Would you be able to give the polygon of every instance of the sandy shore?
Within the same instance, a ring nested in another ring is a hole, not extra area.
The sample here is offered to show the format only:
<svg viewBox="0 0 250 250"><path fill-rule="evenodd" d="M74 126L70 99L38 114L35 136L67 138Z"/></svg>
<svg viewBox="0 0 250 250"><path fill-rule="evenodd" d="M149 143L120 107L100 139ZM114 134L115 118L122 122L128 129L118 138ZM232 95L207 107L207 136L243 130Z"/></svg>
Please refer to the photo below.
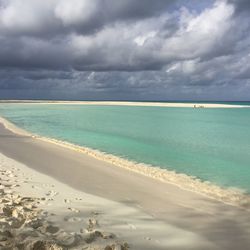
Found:
<svg viewBox="0 0 250 250"><path fill-rule="evenodd" d="M123 225L122 221L117 219L119 214L123 215L123 207L119 205L94 196L89 195L72 189L64 184L60 183L49 177L32 170L17 162L0 154L0 209L1 213L0 226L0 249L7 249L91 249L128 249L129 245L124 241L120 239L113 233L105 229L105 223L110 220L110 209L116 209L112 222ZM131 213L135 212L128 208L126 212ZM97 210L102 206L102 210Z"/></svg>
<svg viewBox="0 0 250 250"><path fill-rule="evenodd" d="M0 103L4 103L33 104L55 104L53 105L60 104L81 105L91 105L122 106L130 106L161 107L173 107L194 108L243 108L250 107L250 106L242 105L223 104L213 103L194 103L196 102L190 103L175 103L167 102L169 103L155 102L139 102L117 101L53 101L33 100L0 100Z"/></svg>
<svg viewBox="0 0 250 250"><path fill-rule="evenodd" d="M174 185L162 182L157 180L122 168L118 168L112 164L98 160L85 154L57 145L35 139L28 135L17 135L0 125L0 150L5 156L1 155L1 163L5 176L7 172L8 182L15 180L23 180L20 176L15 179L11 176L18 176L16 171L20 171L32 179L24 183L29 186L27 194L23 193L24 187L14 191L22 197L29 196L37 198L52 198L54 201L44 201L52 203L51 207L54 212L49 213L56 214L54 222L51 218L46 219L54 225L67 233L89 232L80 229L77 225L72 226L70 231L67 227L71 224L64 221L68 214L63 215L59 212L71 208L70 212L76 217L83 212L83 216L79 219L72 219L76 224L83 219L85 223L81 222L81 228L87 229L89 221L93 212L98 211L99 218L94 217L93 224L97 220L104 232L112 233L116 235L118 243L112 239L106 244L123 244L127 241L131 249L243 249L248 249L250 245L250 215L249 211L213 200L196 193L181 189ZM93 245L105 240L99 235L98 240L94 240ZM41 210L45 211L50 207L47 203ZM75 200L80 197L84 203ZM120 208L118 214L116 207ZM85 236L80 234L82 240ZM65 200L72 202L68 204ZM25 184L17 184L21 186Z"/></svg>
<svg viewBox="0 0 250 250"><path fill-rule="evenodd" d="M16 126L4 118L0 116L0 121L4 126L7 129L18 135L31 137L41 141L51 143L74 151L79 152L92 157L98 160L103 161L124 169L159 180L163 182L173 184L177 186L182 189L192 191L213 199L217 201L221 201L228 204L241 207L250 211L250 195L246 194L241 190L234 188L223 188L209 182L204 182L194 177L172 171L166 169L162 169L157 166L153 166L141 163L133 162L117 156L86 147L79 146L67 142L41 136L33 134Z"/></svg>

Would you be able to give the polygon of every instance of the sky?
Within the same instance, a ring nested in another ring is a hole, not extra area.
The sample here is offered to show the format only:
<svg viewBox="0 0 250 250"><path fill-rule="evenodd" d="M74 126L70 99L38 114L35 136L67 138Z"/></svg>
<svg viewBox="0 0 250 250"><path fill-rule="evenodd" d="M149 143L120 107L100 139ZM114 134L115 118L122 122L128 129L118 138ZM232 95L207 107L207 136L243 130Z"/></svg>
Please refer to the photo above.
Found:
<svg viewBox="0 0 250 250"><path fill-rule="evenodd" d="M241 101L250 99L250 0L244 0L61 0L0 0L0 99L114 100L215 100L219 101L232 100Z"/></svg>

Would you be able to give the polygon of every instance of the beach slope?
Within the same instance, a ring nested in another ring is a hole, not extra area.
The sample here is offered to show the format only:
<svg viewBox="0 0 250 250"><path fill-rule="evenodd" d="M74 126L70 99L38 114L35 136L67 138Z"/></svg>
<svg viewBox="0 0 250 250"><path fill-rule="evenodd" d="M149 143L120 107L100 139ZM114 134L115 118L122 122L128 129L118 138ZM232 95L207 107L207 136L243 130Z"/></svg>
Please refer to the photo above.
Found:
<svg viewBox="0 0 250 250"><path fill-rule="evenodd" d="M64 183L71 187L76 192L80 192L104 199L102 203L95 204L91 209L105 211L105 205L113 202L125 208L125 213L120 215L120 224L112 223L112 216L115 210L110 208L108 215L109 221L107 228L115 232L132 245L131 249L243 249L248 249L250 245L250 215L249 211L214 200L193 192L188 191L175 186L125 169L119 168L114 165L55 144L35 139L28 135L19 135L10 131L0 124L0 152L12 159L27 166L38 175L44 174L50 178L50 184L54 179L60 183ZM127 208L134 209L135 213L127 213ZM142 223L146 221L148 226Z"/></svg>

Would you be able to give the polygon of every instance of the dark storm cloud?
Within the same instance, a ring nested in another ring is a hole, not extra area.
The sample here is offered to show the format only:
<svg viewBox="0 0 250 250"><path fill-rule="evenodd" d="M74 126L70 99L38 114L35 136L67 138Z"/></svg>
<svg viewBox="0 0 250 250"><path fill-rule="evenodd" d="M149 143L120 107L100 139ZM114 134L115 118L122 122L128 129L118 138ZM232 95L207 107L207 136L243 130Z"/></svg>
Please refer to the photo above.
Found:
<svg viewBox="0 0 250 250"><path fill-rule="evenodd" d="M229 3L235 4L234 5L237 12L241 12L250 11L250 1L248 0L229 0Z"/></svg>
<svg viewBox="0 0 250 250"><path fill-rule="evenodd" d="M0 52L0 67L4 68L5 67L21 68L25 69L32 68L39 68L48 69L63 68L69 65L70 58L68 48L62 44L54 43L54 41L50 41L42 40L36 38L30 37L23 37L17 38L3 37L2 38L0 34L0 45L1 43Z"/></svg>
<svg viewBox="0 0 250 250"><path fill-rule="evenodd" d="M233 25L230 21L234 11L234 7L223 1L219 1L202 12L195 14L194 10L189 10L183 6L182 8L173 10L175 1L145 0L145 1L119 0L113 2L106 0L63 0L33 1L12 0L8 1L2 1L4 4L0 12L0 40L1 44L0 53L0 66L5 67L53 69L73 69L81 71L125 71L160 70L174 60L188 60L196 58L216 57L230 53L235 44L235 36L230 35L229 30Z"/></svg>
<svg viewBox="0 0 250 250"><path fill-rule="evenodd" d="M249 87L250 76L248 67L250 60L250 22L245 10L249 10L249 1L243 0L202 0L198 2L194 0L183 1L179 0L143 0L118 0L114 1L106 0L0 0L0 98L14 96L16 90L21 98L38 98L44 95L50 98L75 98L114 99L114 95L122 99L148 99L152 98L161 99L173 96L185 98L191 95L203 96L207 93L212 96L213 91L220 86L228 89L228 93L232 96L234 86L241 86L240 90L246 94Z"/></svg>
<svg viewBox="0 0 250 250"><path fill-rule="evenodd" d="M143 3L141 1L127 0L118 0L114 1L106 0L73 0L69 1L65 0L54 1L56 0L38 1L28 0L24 1L20 0L14 1L16 0L1 0L0 2L1 10L1 21L2 31L6 33L6 34L17 35L23 34L40 36L55 35L74 31L83 34L90 34L96 32L101 29L106 25L119 21L130 21L147 18L158 15L166 11L168 6L176 2L172 0L144 0Z"/></svg>

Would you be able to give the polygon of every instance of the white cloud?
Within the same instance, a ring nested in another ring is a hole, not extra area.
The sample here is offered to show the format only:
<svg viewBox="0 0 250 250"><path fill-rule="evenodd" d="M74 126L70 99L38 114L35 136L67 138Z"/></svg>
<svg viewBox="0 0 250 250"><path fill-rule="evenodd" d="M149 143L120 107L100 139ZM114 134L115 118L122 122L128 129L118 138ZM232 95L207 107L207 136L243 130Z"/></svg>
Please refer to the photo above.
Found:
<svg viewBox="0 0 250 250"><path fill-rule="evenodd" d="M155 31L151 31L143 35L137 36L134 40L135 43L139 46L143 46L144 44L147 40L155 37L157 33Z"/></svg>
<svg viewBox="0 0 250 250"><path fill-rule="evenodd" d="M212 8L203 10L203 12L196 16L186 10L181 13L179 30L170 38L164 41L163 47L161 53L166 57L189 59L195 58L211 52L217 45L221 43L225 34L229 31L231 24L232 18L234 11L234 7L228 4L224 1L217 1Z"/></svg>
<svg viewBox="0 0 250 250"><path fill-rule="evenodd" d="M28 0L10 0L8 1L4 1L3 5L0 9L0 32L16 33L20 34L28 32L29 33L36 33L42 31L49 30L54 24L52 21L52 13L53 7L55 0L38 1Z"/></svg>
<svg viewBox="0 0 250 250"><path fill-rule="evenodd" d="M250 43L249 34L249 17L240 15L236 17L234 6L225 1L221 0L198 12L185 6L179 9L165 9L157 15L147 9L145 14L141 11L147 2L147 8L154 7L153 1L146 0L140 6L140 1L126 0L116 0L115 4L108 5L104 8L102 4L112 2L97 0L0 0L0 67L18 69L20 73L24 68L42 70L61 70L68 73L66 81L72 76L79 85L83 82L92 88L120 88L147 89L148 93L158 90L160 94L172 86L182 86L192 92L193 86L203 86L224 84L228 82L245 81L250 78L249 71L249 48ZM81 75L85 78L75 78L75 75ZM61 74L55 74L55 78L60 78ZM49 74L50 79L54 77L46 72L43 76ZM136 4L136 12L132 7ZM107 71L105 73L96 71ZM133 73L127 71L138 71ZM9 82L19 82L13 80Z"/></svg>
<svg viewBox="0 0 250 250"><path fill-rule="evenodd" d="M178 62L173 64L166 69L166 73L177 74L186 74L186 75L194 73L196 69L197 63L198 65L198 60L186 60L184 61Z"/></svg>
<svg viewBox="0 0 250 250"><path fill-rule="evenodd" d="M89 22L94 15L97 15L96 11L97 11L98 2L100 1L96 0L90 0L92 1L86 0L59 0L55 7L55 16L60 19L63 23L65 25L79 24L80 23Z"/></svg>

